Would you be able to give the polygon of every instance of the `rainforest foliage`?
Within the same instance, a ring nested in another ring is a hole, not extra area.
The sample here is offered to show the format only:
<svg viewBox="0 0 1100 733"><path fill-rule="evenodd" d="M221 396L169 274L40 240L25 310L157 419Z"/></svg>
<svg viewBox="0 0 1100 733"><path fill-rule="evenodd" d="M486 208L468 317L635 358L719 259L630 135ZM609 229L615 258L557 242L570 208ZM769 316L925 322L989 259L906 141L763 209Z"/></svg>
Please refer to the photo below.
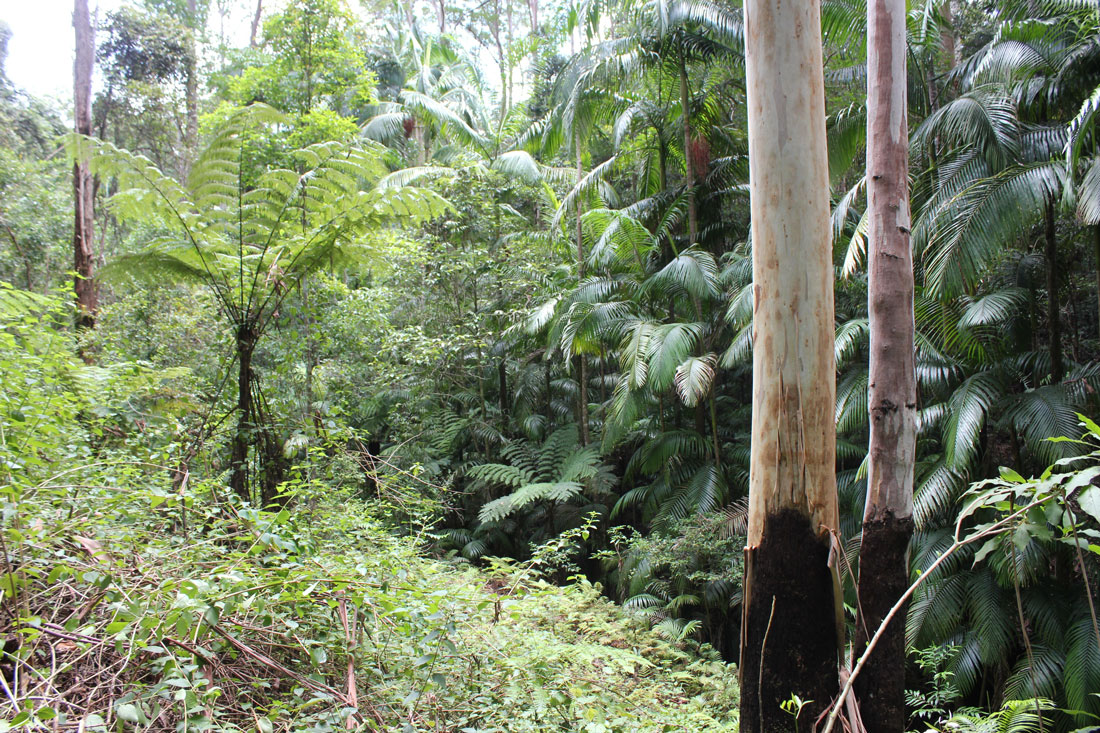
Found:
<svg viewBox="0 0 1100 733"><path fill-rule="evenodd" d="M735 731L751 417L753 295L742 3L733 0L579 0L575 2L135 0L98 16L92 136L71 135L72 106L16 87L4 74L8 29L0 23L0 644L0 728L112 730ZM910 576L917 583L905 620L909 730L1076 731L1100 726L1100 427L1100 272L1100 9L1081 0L913 0L907 11L909 139L919 413ZM869 434L866 179L866 4L860 0L821 2L833 233L839 558L849 639L858 613L855 593ZM94 175L94 327L73 306L73 162ZM811 730L791 698L792 729Z"/></svg>

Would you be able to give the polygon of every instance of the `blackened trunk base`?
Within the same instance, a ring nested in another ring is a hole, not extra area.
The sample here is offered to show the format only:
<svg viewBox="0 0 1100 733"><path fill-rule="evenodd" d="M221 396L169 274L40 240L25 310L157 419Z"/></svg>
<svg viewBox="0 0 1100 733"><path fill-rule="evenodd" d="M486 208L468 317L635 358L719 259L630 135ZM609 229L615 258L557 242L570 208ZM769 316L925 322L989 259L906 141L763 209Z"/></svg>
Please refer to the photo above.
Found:
<svg viewBox="0 0 1100 733"><path fill-rule="evenodd" d="M797 731L812 731L814 722L838 693L838 646L833 577L829 565L829 538L816 536L807 517L792 509L787 509L766 518L761 545L747 552L743 636L740 671L741 685L740 733L793 733L796 729L796 719L779 706L796 695L806 702L797 721Z"/></svg>
<svg viewBox="0 0 1100 733"><path fill-rule="evenodd" d="M911 518L900 519L888 512L885 517L864 522L861 542L858 596L861 615L857 622L853 646L853 662L858 659L883 620L908 587L908 548L914 525ZM878 642L854 685L862 720L867 730L876 733L903 733L907 719L904 696L905 682L905 606L895 616Z"/></svg>

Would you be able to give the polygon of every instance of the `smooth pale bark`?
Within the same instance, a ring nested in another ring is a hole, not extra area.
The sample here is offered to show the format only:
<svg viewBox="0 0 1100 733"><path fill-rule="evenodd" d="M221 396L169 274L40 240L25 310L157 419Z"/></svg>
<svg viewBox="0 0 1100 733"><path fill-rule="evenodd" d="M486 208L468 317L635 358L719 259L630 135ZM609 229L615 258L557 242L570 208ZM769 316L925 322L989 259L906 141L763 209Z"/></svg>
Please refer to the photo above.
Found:
<svg viewBox="0 0 1100 733"><path fill-rule="evenodd" d="M94 183L87 162L77 162L73 168L74 202L74 269L77 274L74 287L78 308L78 324L84 328L94 327L98 298L94 275ZM79 134L92 135L91 96L91 81L94 58L94 38L87 0L75 0L73 18L75 34L74 87L74 111L75 131Z"/></svg>
<svg viewBox="0 0 1100 733"><path fill-rule="evenodd" d="M913 527L913 491L916 439L916 393L913 302L914 286L910 240L910 213L908 191L908 156L905 0L872 0L868 5L868 150L867 161L870 360L869 393L870 424L868 478L859 571L859 613L852 653L857 659L908 584L908 546ZM905 705L905 612L896 615L867 661L865 673L858 678L855 689L863 721L868 730L901 733L907 721Z"/></svg>
<svg viewBox="0 0 1100 733"><path fill-rule="evenodd" d="M835 477L835 378L833 278L819 2L812 0L792 4L776 0L747 0L746 5L746 66L754 284L754 374L749 511L740 666L742 733L808 730L838 691L838 663L842 621L833 534L839 525ZM808 701L797 721L779 706L794 694Z"/></svg>

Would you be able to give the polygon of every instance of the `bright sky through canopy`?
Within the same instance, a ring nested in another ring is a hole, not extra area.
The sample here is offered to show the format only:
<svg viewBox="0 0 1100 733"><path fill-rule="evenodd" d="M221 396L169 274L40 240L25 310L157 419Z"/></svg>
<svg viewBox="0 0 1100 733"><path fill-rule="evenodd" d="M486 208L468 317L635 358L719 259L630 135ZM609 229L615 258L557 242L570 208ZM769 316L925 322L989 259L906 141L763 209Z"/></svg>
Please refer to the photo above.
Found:
<svg viewBox="0 0 1100 733"><path fill-rule="evenodd" d="M72 25L73 4L71 0L3 0L0 4L0 18L10 26L12 33L6 65L6 73L15 86L37 96L71 97L72 87L74 32ZM90 12L95 13L98 5L100 17L106 12L123 4L120 0L90 0Z"/></svg>

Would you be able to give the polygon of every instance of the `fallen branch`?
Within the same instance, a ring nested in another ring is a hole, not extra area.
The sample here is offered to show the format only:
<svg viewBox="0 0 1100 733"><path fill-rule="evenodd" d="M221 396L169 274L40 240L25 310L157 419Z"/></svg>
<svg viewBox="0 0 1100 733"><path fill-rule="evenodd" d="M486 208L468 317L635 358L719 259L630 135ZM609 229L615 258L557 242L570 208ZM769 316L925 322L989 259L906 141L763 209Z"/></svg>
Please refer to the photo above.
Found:
<svg viewBox="0 0 1100 733"><path fill-rule="evenodd" d="M350 703L344 694L329 686L303 676L289 669L265 654L250 647L233 636L216 624L209 627L227 641L234 648L258 662L298 682L304 686L315 691L331 695L346 705Z"/></svg>

